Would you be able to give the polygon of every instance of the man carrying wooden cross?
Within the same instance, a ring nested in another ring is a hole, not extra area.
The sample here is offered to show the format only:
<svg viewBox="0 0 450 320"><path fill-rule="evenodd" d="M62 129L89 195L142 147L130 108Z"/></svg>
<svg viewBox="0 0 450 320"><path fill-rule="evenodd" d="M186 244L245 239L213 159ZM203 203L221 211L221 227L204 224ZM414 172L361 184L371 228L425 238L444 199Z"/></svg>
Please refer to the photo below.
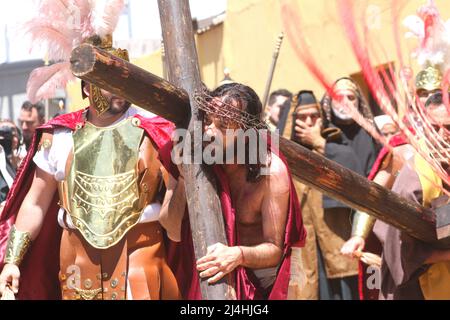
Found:
<svg viewBox="0 0 450 320"><path fill-rule="evenodd" d="M214 283L231 272L236 285L237 299L280 299L293 298L304 282L302 277L300 248L304 245L305 233L302 222L297 195L293 186L290 174L281 154L276 150L270 148L267 158L257 158L255 162L251 162L251 154L258 154L257 145L263 143L264 135L258 134L264 126L262 122L262 105L257 95L250 87L236 83L219 86L211 95L200 94L198 98L200 107L205 112L204 129L205 135L221 142L214 151L217 161L212 166L218 183L228 245L217 243L209 246L207 254L196 261L196 268L201 278L207 278L209 283ZM187 262L193 258L191 243L185 218L186 200L183 177L171 161L170 146L162 149L162 160L172 174L161 212L160 220L173 240L181 241L180 254L188 255L184 265L187 269L194 264ZM186 298L198 298L198 280L196 270L184 270L184 281L197 283L186 293ZM247 136L244 143L240 145L237 130L244 129L257 134ZM245 162L239 162L239 147L245 149ZM205 143L203 156L212 143ZM249 140L259 139L258 143Z"/></svg>

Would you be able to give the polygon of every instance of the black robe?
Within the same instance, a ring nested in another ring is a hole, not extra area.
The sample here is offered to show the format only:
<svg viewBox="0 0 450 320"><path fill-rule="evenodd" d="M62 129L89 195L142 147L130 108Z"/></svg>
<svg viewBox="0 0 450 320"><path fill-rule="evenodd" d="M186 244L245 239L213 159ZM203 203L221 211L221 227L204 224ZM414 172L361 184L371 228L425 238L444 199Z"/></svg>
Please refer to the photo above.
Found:
<svg viewBox="0 0 450 320"><path fill-rule="evenodd" d="M353 123L349 125L342 125L336 126L332 124L329 128L336 128L340 129L341 133L338 139L333 139L333 141L327 142L325 146L325 157L336 162L349 169L363 176L368 176L379 152L379 147L368 133L356 123ZM348 206L325 195L323 197L323 208L326 209L339 207L342 208L349 208Z"/></svg>

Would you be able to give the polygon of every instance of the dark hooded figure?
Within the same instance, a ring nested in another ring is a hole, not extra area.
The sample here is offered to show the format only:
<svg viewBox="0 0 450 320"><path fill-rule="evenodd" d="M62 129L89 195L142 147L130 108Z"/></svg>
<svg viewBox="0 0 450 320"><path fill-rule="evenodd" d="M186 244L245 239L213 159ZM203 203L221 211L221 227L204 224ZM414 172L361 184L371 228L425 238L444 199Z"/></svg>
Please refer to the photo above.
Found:
<svg viewBox="0 0 450 320"><path fill-rule="evenodd" d="M378 154L379 148L372 138L352 117L348 108L356 108L368 121L373 121L373 115L359 88L355 82L349 78L344 77L337 80L333 86L333 94L324 96L321 102L325 129L333 132L333 143L326 143L324 152L324 156L363 176L367 176L370 172ZM346 264L346 270L339 270L327 264L327 260L324 256L324 265L327 276L329 286L320 285L322 299L357 299L358 295L357 282L358 268L357 261L353 260L350 267ZM342 241L341 245L350 237L352 228L351 221L355 210L340 202L323 195L324 218L326 223ZM340 250L336 247L336 254L340 255Z"/></svg>

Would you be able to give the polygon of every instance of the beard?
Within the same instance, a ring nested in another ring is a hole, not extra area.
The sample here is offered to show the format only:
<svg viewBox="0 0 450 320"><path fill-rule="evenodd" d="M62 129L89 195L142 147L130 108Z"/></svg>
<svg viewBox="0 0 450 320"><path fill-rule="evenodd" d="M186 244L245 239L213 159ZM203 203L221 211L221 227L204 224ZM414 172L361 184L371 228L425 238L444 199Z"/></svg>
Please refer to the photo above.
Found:
<svg viewBox="0 0 450 320"><path fill-rule="evenodd" d="M352 116L348 113L344 111L338 110L334 110L336 109L332 108L332 111L335 117L339 119L344 121L348 121L352 120Z"/></svg>
<svg viewBox="0 0 450 320"><path fill-rule="evenodd" d="M125 100L114 96L109 99L108 104L109 102L109 109L104 113L107 114L112 115L116 115L124 113L128 110L131 105L132 104L128 101Z"/></svg>
<svg viewBox="0 0 450 320"><path fill-rule="evenodd" d="M91 95L89 97L90 103L93 108L100 117L109 117L119 115L124 113L128 110L131 105L131 103L122 98L109 93L104 95L100 88L90 85L90 91ZM103 111L101 115L99 111Z"/></svg>

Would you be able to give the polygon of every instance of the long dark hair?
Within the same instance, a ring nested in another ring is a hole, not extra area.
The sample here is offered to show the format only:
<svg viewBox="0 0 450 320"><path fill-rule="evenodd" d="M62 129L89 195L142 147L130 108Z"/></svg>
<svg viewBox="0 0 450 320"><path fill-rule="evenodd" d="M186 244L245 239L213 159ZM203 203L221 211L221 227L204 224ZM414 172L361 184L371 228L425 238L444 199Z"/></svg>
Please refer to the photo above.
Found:
<svg viewBox="0 0 450 320"><path fill-rule="evenodd" d="M212 97L218 97L223 98L224 106L229 105L234 101L239 109L262 121L263 115L263 107L261 101L255 91L248 86L237 83L228 83L230 84L225 84L218 87L211 93ZM269 144L267 144L268 148L267 153L269 159L260 159L258 150L259 150L260 139L258 137L257 150L257 164L245 164L247 171L247 181L252 182L256 182L261 176L261 169L269 165L270 167L270 151ZM245 151L246 161L249 161L250 155L249 144L246 142ZM263 160L269 160L267 161L263 162Z"/></svg>

